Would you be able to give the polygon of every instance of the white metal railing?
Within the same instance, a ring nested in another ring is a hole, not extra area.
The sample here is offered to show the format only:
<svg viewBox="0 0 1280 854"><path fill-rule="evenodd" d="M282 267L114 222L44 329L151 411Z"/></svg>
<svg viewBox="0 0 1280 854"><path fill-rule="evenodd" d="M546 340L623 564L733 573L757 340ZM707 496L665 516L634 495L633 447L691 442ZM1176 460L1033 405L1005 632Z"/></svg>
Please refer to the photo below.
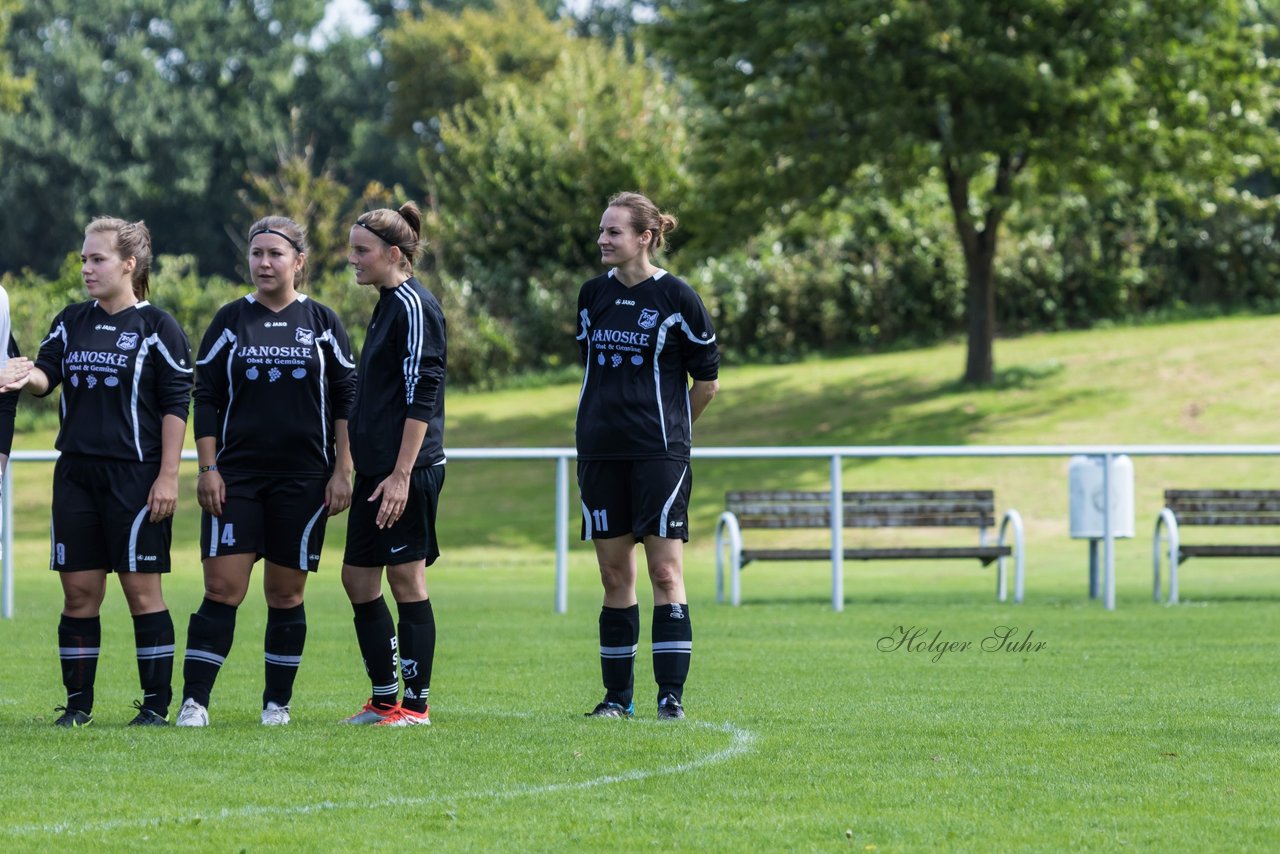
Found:
<svg viewBox="0 0 1280 854"><path fill-rule="evenodd" d="M780 447L694 447L692 454L695 459L828 459L832 499L831 553L832 557L832 606L838 611L843 609L843 534L841 506L843 461L847 459L892 458L999 458L1099 456L1104 459L1102 493L1104 561L1104 605L1109 611L1115 608L1114 536L1111 523L1111 472L1114 458L1123 454L1131 457L1184 456L1280 456L1280 445L1049 445L1041 446L802 446ZM554 539L556 556L555 610L559 613L567 612L567 565L569 513L569 461L577 457L573 447L545 448L449 448L448 457L459 460L523 460L544 459L556 461L556 526ZM13 596L11 474L14 463L56 460L56 451L14 451L5 472L0 512L3 528L3 617L13 616ZM196 460L194 450L184 452L183 460Z"/></svg>

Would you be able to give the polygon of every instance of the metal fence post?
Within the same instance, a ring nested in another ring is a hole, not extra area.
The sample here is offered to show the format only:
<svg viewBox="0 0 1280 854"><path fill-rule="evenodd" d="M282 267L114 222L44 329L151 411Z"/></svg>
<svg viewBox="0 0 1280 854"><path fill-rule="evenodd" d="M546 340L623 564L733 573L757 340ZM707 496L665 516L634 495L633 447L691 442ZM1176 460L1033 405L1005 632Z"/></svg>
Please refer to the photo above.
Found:
<svg viewBox="0 0 1280 854"><path fill-rule="evenodd" d="M1105 609L1115 610L1116 581L1115 576L1115 548L1111 512L1111 491L1110 487L1112 470L1113 453L1108 451L1104 456L1103 480L1104 552L1104 563Z"/></svg>
<svg viewBox="0 0 1280 854"><path fill-rule="evenodd" d="M568 538L568 458L560 455L557 459L556 476L556 572L555 611L561 615L567 612L567 592L568 570L567 564Z"/></svg>
<svg viewBox="0 0 1280 854"><path fill-rule="evenodd" d="M2 590L2 606L3 618L10 619L14 616L14 588L13 533L12 478L10 465L5 467L0 493L0 555L3 569Z"/></svg>
<svg viewBox="0 0 1280 854"><path fill-rule="evenodd" d="M831 496L830 505L831 527L832 591L832 608L839 613L844 609L843 574L843 515L842 470L841 456L837 453L832 455L830 463Z"/></svg>

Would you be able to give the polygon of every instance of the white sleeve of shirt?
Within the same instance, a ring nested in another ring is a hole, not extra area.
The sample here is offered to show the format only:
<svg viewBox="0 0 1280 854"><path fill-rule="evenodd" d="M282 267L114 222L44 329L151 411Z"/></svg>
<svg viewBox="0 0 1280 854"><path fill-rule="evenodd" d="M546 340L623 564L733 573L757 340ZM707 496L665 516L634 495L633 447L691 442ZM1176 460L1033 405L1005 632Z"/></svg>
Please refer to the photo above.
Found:
<svg viewBox="0 0 1280 854"><path fill-rule="evenodd" d="M0 371L7 365L9 341L11 333L11 326L9 304L7 293L4 288L0 286Z"/></svg>

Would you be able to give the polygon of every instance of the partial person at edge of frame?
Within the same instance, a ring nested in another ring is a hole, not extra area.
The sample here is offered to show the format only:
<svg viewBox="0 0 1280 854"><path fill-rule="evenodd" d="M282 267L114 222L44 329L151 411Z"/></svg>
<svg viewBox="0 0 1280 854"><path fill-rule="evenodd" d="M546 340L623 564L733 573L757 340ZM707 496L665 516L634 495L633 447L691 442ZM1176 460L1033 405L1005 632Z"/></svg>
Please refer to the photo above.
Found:
<svg viewBox="0 0 1280 854"><path fill-rule="evenodd" d="M137 662L143 697L129 725L162 726L168 723L174 648L174 627L162 594L161 576L169 571L172 519L177 504L179 467L192 383L187 337L172 316L148 302L151 237L144 223L98 216L87 226L80 260L89 301L72 304L57 315L30 371L3 389L25 388L40 397L61 385L60 427L55 446L61 453L54 468L50 568L59 573L65 600L57 632L59 656L67 698L55 725L74 728L91 724L101 639L100 611L108 573L117 573L134 623Z"/></svg>
<svg viewBox="0 0 1280 854"><path fill-rule="evenodd" d="M199 462L197 497L202 510L201 547L205 592L198 610L190 616L183 670L183 701L175 724L185 727L207 727L212 688L232 646L238 608L247 594L254 563L264 558L263 589L268 611L264 641L265 679L261 716L263 725L288 725L294 681L302 659L307 627L303 597L308 575L318 569L328 517L344 511L350 503L352 466L346 424L357 381L347 333L334 310L297 291L305 283L307 244L303 228L288 218L269 215L249 228L247 260L254 291L220 308L205 333L197 357L193 424Z"/></svg>
<svg viewBox="0 0 1280 854"><path fill-rule="evenodd" d="M0 286L0 342L7 342L7 346L0 350L0 392L8 385L25 377L32 365L29 359L22 357L11 328L8 293ZM15 393L6 394L0 393L0 483L8 467L14 434L17 405L19 395Z"/></svg>
<svg viewBox="0 0 1280 854"><path fill-rule="evenodd" d="M692 425L718 392L719 354L711 318L698 295L687 283L654 264L652 259L678 221L640 193L624 192L610 198L599 224L598 245L606 272L582 284L578 299L578 339L584 370L575 430L582 512L582 539L593 542L604 592L599 628L601 672L606 695L588 716L614 718L633 716L634 667L640 632L635 545L642 542L653 591L652 653L660 719L683 719L683 690L691 662L692 634L683 574L683 545L688 539L688 507L692 476L690 465Z"/></svg>
<svg viewBox="0 0 1280 854"><path fill-rule="evenodd" d="M439 497L445 479L444 422L446 322L438 301L412 273L420 251L421 213L411 201L397 209L378 209L362 214L350 230L348 260L354 269L356 283L380 289L360 358L357 388L348 428L356 475L342 573L343 584L352 604L357 641L372 688L364 707L344 722L390 726L430 724L428 700L436 642L436 625L424 571L440 556L435 527ZM398 611L398 625L394 623L380 587L384 568ZM398 702L401 674L404 680L403 700Z"/></svg>

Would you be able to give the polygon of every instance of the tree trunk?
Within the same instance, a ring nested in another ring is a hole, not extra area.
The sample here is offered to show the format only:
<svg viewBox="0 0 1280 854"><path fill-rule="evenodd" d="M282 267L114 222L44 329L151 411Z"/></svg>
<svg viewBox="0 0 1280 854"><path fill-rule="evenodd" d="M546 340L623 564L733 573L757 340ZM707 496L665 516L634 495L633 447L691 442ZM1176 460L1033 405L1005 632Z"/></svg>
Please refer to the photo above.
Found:
<svg viewBox="0 0 1280 854"><path fill-rule="evenodd" d="M966 275L966 310L968 349L963 380L967 383L983 385L994 382L995 289L994 284L994 262L999 226L1010 199L1011 183L1025 165L1025 157L1002 154L999 159L991 202L979 227L970 209L970 176L959 169L951 159L945 157L943 166L952 212L965 259Z"/></svg>
<svg viewBox="0 0 1280 854"><path fill-rule="evenodd" d="M993 276L995 241L995 235L985 230L979 234L977 253L965 253L967 279L966 296L967 330L967 355L964 382L974 384L988 384L994 381L994 365L993 344L995 329L995 298Z"/></svg>

